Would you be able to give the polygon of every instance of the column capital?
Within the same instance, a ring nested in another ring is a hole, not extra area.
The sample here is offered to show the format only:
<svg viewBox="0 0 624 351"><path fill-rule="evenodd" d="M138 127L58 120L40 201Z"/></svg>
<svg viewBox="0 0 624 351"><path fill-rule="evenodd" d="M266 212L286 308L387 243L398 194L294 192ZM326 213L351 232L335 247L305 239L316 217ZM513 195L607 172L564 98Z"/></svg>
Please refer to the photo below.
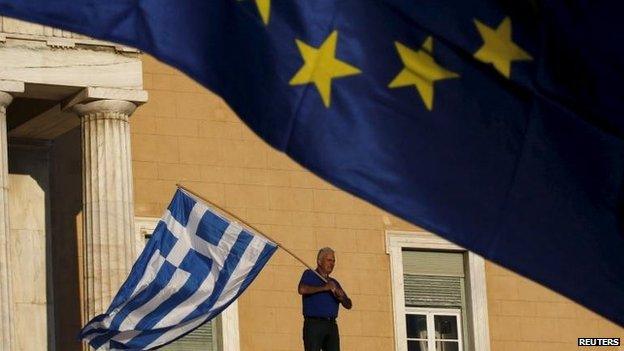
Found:
<svg viewBox="0 0 624 351"><path fill-rule="evenodd" d="M94 114L103 113L117 113L129 116L134 112L137 107L134 103L128 101L120 100L108 100L104 99L90 102L83 104L77 104L72 106L72 110L77 113L79 117L82 117Z"/></svg>
<svg viewBox="0 0 624 351"><path fill-rule="evenodd" d="M12 95L11 95L8 93L1 91L0 92L0 107L6 108L12 101L13 99Z"/></svg>

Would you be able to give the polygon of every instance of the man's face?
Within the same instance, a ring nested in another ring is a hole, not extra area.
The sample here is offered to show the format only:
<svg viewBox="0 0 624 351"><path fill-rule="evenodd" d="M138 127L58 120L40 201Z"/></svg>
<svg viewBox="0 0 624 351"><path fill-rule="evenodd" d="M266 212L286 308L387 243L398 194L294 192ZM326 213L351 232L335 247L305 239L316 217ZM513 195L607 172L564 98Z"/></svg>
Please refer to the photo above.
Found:
<svg viewBox="0 0 624 351"><path fill-rule="evenodd" d="M320 257L317 263L321 271L327 274L329 274L333 271L335 264L335 257L334 253L329 252L331 253L326 253Z"/></svg>

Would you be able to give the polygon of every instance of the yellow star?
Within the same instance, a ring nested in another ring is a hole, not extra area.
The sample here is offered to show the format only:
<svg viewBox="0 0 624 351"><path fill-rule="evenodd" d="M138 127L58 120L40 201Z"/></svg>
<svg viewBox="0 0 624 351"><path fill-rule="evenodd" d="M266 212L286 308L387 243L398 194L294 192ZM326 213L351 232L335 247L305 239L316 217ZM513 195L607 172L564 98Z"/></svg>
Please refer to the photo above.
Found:
<svg viewBox="0 0 624 351"><path fill-rule="evenodd" d="M405 67L393 80L389 85L390 88L395 88L413 85L419 93L427 109L431 111L433 106L434 89L433 85L436 81L446 79L459 77L459 75L438 65L434 60L432 56L432 37L427 37L420 50L415 51L398 42L394 42L400 57Z"/></svg>
<svg viewBox="0 0 624 351"><path fill-rule="evenodd" d="M259 11L265 25L267 25L269 21L271 0L255 0Z"/></svg>
<svg viewBox="0 0 624 351"><path fill-rule="evenodd" d="M491 28L479 21L475 19L475 24L484 42L483 46L474 54L474 57L483 62L493 64L496 69L506 77L510 78L511 62L517 60L532 60L531 56L513 42L511 38L512 31L510 18L506 17L496 29Z"/></svg>
<svg viewBox="0 0 624 351"><path fill-rule="evenodd" d="M288 83L291 85L299 85L303 84L314 83L321 96L325 106L329 107L330 103L332 79L361 73L360 70L346 63L335 58L335 53L338 35L338 31L333 31L325 40L318 49L310 46L300 40L295 41L304 60L304 64Z"/></svg>

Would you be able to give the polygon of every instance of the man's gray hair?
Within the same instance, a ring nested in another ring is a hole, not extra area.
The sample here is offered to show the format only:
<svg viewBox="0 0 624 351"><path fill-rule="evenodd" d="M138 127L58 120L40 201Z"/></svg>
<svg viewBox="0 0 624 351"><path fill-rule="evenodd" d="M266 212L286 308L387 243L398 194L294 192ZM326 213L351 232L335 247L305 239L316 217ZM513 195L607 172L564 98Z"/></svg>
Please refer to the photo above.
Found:
<svg viewBox="0 0 624 351"><path fill-rule="evenodd" d="M335 252L332 248L328 247L322 247L318 252L317 257L317 261L318 261L327 254L330 253L335 253Z"/></svg>

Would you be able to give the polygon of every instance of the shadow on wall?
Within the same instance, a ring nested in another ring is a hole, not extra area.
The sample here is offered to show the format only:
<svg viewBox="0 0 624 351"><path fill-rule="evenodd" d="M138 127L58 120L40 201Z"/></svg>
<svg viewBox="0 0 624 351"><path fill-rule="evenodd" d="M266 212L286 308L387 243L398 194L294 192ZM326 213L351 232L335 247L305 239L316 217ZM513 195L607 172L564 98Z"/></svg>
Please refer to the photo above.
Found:
<svg viewBox="0 0 624 351"><path fill-rule="evenodd" d="M82 203L82 158L80 128L78 127L56 138L50 152L51 165L50 170L52 201L52 253L54 297L54 329L56 337L56 350L82 350L82 344L76 338L82 326L81 311L81 272L80 265L82 225L81 219Z"/></svg>

